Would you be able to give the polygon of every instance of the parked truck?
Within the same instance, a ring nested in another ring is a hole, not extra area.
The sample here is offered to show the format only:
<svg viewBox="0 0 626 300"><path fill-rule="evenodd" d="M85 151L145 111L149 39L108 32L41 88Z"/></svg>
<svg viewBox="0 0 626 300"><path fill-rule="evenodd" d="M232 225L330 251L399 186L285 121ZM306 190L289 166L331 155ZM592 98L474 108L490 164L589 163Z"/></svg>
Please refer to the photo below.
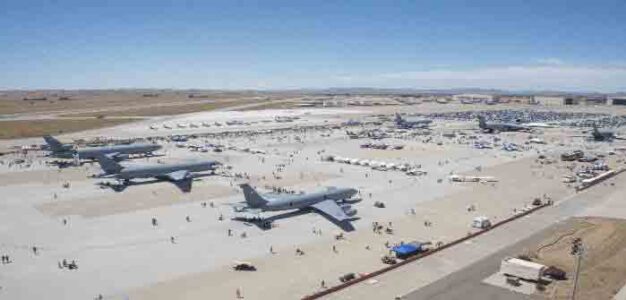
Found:
<svg viewBox="0 0 626 300"><path fill-rule="evenodd" d="M584 157L584 152L580 150L575 150L575 151L563 153L561 156L561 160L564 161L574 161Z"/></svg>
<svg viewBox="0 0 626 300"><path fill-rule="evenodd" d="M547 267L541 264L533 262L511 257L504 258L501 263L500 270L501 273L508 277L512 277L530 281L539 281L544 274Z"/></svg>

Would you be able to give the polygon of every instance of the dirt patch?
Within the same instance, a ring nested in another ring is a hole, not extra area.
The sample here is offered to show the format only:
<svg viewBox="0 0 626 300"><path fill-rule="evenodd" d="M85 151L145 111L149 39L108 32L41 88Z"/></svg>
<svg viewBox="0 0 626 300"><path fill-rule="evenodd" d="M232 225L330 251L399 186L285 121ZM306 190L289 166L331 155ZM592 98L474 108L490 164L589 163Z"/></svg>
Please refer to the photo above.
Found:
<svg viewBox="0 0 626 300"><path fill-rule="evenodd" d="M586 250L581 263L579 279L579 287L577 291L577 299L611 299L626 283L626 232L626 220L599 218L574 218L569 221L569 225L564 227L535 247L527 250L525 254L530 256L535 261L549 266L553 265L566 271L568 280L557 281L546 286L546 290L538 295L542 298L551 299L570 299L572 289L575 265L575 258L570 252L574 238L581 238Z"/></svg>

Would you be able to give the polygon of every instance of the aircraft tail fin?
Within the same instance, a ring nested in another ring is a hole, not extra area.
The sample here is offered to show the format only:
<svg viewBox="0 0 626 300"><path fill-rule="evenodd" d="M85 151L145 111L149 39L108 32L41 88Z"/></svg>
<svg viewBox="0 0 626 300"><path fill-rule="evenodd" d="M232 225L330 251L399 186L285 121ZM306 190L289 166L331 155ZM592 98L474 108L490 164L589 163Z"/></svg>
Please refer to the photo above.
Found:
<svg viewBox="0 0 626 300"><path fill-rule="evenodd" d="M484 117L482 116L478 116L479 126L481 128L485 128L486 126L486 122Z"/></svg>
<svg viewBox="0 0 626 300"><path fill-rule="evenodd" d="M258 194L256 190L246 183L240 185L241 188L244 194L245 200L249 207L254 208L256 208L261 207L267 203L267 200L263 198L260 194Z"/></svg>
<svg viewBox="0 0 626 300"><path fill-rule="evenodd" d="M596 123L593 123L592 128L593 126L593 133L595 134L599 134L599 132L598 127Z"/></svg>
<svg viewBox="0 0 626 300"><path fill-rule="evenodd" d="M46 143L50 148L51 150L56 151L60 151L65 149L64 145L58 140L55 138L49 135L48 135L43 136L43 137Z"/></svg>
<svg viewBox="0 0 626 300"><path fill-rule="evenodd" d="M123 168L120 164L116 162L116 161L105 155L97 155L96 158L103 171L108 174L112 174L119 173Z"/></svg>
<svg viewBox="0 0 626 300"><path fill-rule="evenodd" d="M396 123L400 123L404 120L403 119L400 115L400 114L396 112L395 115L395 121Z"/></svg>

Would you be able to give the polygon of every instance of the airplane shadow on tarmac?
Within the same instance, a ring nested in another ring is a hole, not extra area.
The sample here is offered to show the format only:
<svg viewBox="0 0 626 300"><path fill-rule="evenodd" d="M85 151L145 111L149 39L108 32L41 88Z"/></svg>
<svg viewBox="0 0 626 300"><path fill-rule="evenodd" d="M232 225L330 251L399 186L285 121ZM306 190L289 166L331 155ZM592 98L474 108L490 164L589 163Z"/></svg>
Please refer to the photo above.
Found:
<svg viewBox="0 0 626 300"><path fill-rule="evenodd" d="M260 217L258 218L236 217L232 218L232 220L249 223L255 225L260 229L265 231L271 229L271 224L275 221L299 216L310 213L316 213L322 216L346 232L350 232L355 230L351 222L360 219L360 217L353 217L347 220L341 222L334 219L323 213L316 211L312 209L300 209L275 215L265 218Z"/></svg>
<svg viewBox="0 0 626 300"><path fill-rule="evenodd" d="M116 192L122 192L131 186L137 186L151 184L159 182L167 181L172 183L178 187L182 192L187 193L191 192L192 184L193 181L200 181L202 177L216 176L212 173L208 173L206 174L193 174L190 178L179 181L173 181L166 179L153 179L142 181L130 181L125 184L105 182L98 182L97 184L104 188L110 188Z"/></svg>
<svg viewBox="0 0 626 300"><path fill-rule="evenodd" d="M94 166L98 164L96 160L81 160L78 166L72 160L66 159L57 159L48 163L51 165L56 166L60 169L63 169L73 167L84 166L85 165ZM161 157L165 157L165 154L154 154L150 156L141 156L128 158L117 160L117 162L124 161L130 161L137 160L145 158L153 158L155 159Z"/></svg>

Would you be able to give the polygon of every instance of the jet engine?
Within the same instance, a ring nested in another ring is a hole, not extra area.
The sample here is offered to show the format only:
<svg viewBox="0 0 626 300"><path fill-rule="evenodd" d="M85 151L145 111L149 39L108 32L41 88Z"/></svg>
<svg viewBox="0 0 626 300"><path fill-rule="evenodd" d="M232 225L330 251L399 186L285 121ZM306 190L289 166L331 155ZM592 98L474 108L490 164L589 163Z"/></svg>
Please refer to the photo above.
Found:
<svg viewBox="0 0 626 300"><path fill-rule="evenodd" d="M126 154L118 154L113 157L114 160L119 162L120 161L126 160L130 158L130 155Z"/></svg>
<svg viewBox="0 0 626 300"><path fill-rule="evenodd" d="M357 212L357 210L353 208L352 207L350 204L344 204L340 206L344 213L349 216L354 216Z"/></svg>

